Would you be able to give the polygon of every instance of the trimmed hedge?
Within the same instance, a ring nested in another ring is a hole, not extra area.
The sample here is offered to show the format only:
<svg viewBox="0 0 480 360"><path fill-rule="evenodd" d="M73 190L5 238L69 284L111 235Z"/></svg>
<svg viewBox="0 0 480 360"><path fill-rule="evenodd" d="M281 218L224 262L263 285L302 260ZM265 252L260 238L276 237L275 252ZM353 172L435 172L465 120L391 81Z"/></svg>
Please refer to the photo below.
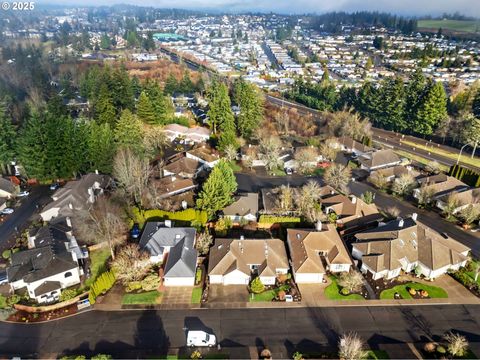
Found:
<svg viewBox="0 0 480 360"><path fill-rule="evenodd" d="M101 274L91 286L90 288L89 297L90 304L94 304L98 296L103 294L107 292L114 284L116 279L115 278L114 272L110 270Z"/></svg>
<svg viewBox="0 0 480 360"><path fill-rule="evenodd" d="M261 224L265 224L286 223L300 223L302 218L298 217L286 217L266 215L261 215L258 222Z"/></svg>
<svg viewBox="0 0 480 360"><path fill-rule="evenodd" d="M198 222L204 226L207 222L208 218L207 213L204 211L196 210L191 208L184 210L175 212L171 212L163 210L156 209L148 210L141 210L135 206L132 210L132 219L134 223L138 223L141 228L143 227L145 222L150 221L154 219L169 220L175 220L189 222Z"/></svg>

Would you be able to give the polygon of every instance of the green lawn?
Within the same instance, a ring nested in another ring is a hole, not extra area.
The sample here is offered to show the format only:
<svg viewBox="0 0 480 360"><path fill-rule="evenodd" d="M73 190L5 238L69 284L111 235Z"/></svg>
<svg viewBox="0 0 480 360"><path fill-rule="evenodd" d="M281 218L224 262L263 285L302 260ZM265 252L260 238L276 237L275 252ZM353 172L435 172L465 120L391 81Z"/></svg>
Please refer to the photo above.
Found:
<svg viewBox="0 0 480 360"><path fill-rule="evenodd" d="M111 255L110 250L108 246L90 252L90 257L91 265L90 263L91 276L85 282L85 287L89 287L97 278L99 275L108 270L107 267L108 261Z"/></svg>
<svg viewBox="0 0 480 360"><path fill-rule="evenodd" d="M438 29L441 28L445 30L459 31L464 32L472 32L470 33L478 32L480 27L480 21L468 20L451 20L448 19L444 20L418 20L418 28Z"/></svg>
<svg viewBox="0 0 480 360"><path fill-rule="evenodd" d="M381 359L390 359L390 358L387 352L383 350L368 350L365 359L370 359L374 360Z"/></svg>
<svg viewBox="0 0 480 360"><path fill-rule="evenodd" d="M201 301L203 289L200 287L195 287L192 292L191 301L192 304L199 304Z"/></svg>
<svg viewBox="0 0 480 360"><path fill-rule="evenodd" d="M242 167L235 162L237 161L230 161L229 164L232 169L232 171L237 172L241 171L242 169Z"/></svg>
<svg viewBox="0 0 480 360"><path fill-rule="evenodd" d="M153 291L146 292L135 294L126 294L124 295L122 300L122 304L126 305L141 304L159 304L161 301L162 293L155 290Z"/></svg>
<svg viewBox="0 0 480 360"><path fill-rule="evenodd" d="M401 140L402 143L410 146L443 156L456 161L458 157L460 150L455 149L453 152L448 151L444 149L433 146L427 146L406 140ZM462 155L460 157L460 161L466 164L472 165L480 168L480 159L475 157L473 159L468 155L463 155L466 153L462 151ZM471 152L471 147L470 150Z"/></svg>
<svg viewBox="0 0 480 360"><path fill-rule="evenodd" d="M250 302L269 302L273 300L275 298L276 294L274 290L267 290L262 293L258 294L253 294L253 298L251 293L249 296L250 296L249 299Z"/></svg>
<svg viewBox="0 0 480 360"><path fill-rule="evenodd" d="M411 160L416 161L422 164L427 165L433 161L428 159L427 159L421 156L413 154L410 153L402 150L394 150L394 152L403 157L407 158ZM441 164L439 164L440 169L444 172L448 172L449 171L449 167L445 165Z"/></svg>
<svg viewBox="0 0 480 360"><path fill-rule="evenodd" d="M324 293L327 298L331 300L365 300L364 297L358 294L342 295L340 292L340 288L338 284L337 283L337 279L335 276L331 275L329 277L332 282L331 283L331 284L326 287Z"/></svg>
<svg viewBox="0 0 480 360"><path fill-rule="evenodd" d="M285 169L274 169L276 170L272 170L272 175L277 176L286 176L286 174L284 170Z"/></svg>
<svg viewBox="0 0 480 360"><path fill-rule="evenodd" d="M447 292L443 288L438 287L419 283L412 282L404 284L398 285L390 289L382 291L380 295L380 299L394 299L394 295L397 291L401 295L403 299L414 299L408 292L406 288L412 288L418 290L426 290L428 293L430 298L447 298L448 296Z"/></svg>

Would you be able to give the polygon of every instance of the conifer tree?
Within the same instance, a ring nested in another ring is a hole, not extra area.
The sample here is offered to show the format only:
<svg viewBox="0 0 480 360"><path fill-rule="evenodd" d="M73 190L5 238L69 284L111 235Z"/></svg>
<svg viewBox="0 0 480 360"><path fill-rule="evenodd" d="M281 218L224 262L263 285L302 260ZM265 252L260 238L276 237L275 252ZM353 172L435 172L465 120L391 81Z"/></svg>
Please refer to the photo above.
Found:
<svg viewBox="0 0 480 360"><path fill-rule="evenodd" d="M146 123L150 124L154 124L157 123L157 118L155 114L154 108L148 96L145 91L142 91L139 97L137 105L137 115L139 119Z"/></svg>
<svg viewBox="0 0 480 360"><path fill-rule="evenodd" d="M170 73L165 83L164 90L165 95L171 95L177 90L179 85L178 84L177 80L173 74L171 73Z"/></svg>
<svg viewBox="0 0 480 360"><path fill-rule="evenodd" d="M205 182L196 202L198 208L207 212L208 216L210 219L214 216L216 212L231 204L233 201L233 195L237 188L237 183L231 167L223 158L214 168Z"/></svg>
<svg viewBox="0 0 480 360"><path fill-rule="evenodd" d="M414 126L415 131L423 135L428 135L432 134L437 125L444 119L447 117L447 98L444 87L441 83L436 83L431 85L422 99L418 109L416 122Z"/></svg>
<svg viewBox="0 0 480 360"><path fill-rule="evenodd" d="M208 114L209 118L209 124L215 134L220 129L224 134L220 135L219 144L221 149L225 149L227 145L232 145L237 146L236 142L235 125L235 121L233 113L231 109L231 104L227 85L216 81L214 81L208 92L209 104L209 110Z"/></svg>
<svg viewBox="0 0 480 360"><path fill-rule="evenodd" d="M94 107L97 121L101 124L107 123L111 125L111 126L115 126L116 111L111 97L110 92L106 84L105 83L101 85Z"/></svg>
<svg viewBox="0 0 480 360"><path fill-rule="evenodd" d="M263 117L263 98L254 85L246 82L242 79L240 79L235 82L234 89L234 94L235 102L240 106L240 113L237 118L237 124L239 133L246 139L250 139L257 128L258 128Z"/></svg>
<svg viewBox="0 0 480 360"><path fill-rule="evenodd" d="M0 161L0 166L5 165L12 161L14 159L16 152L16 142L17 134L11 120L7 117L5 113L5 109L1 103L0 104Z"/></svg>
<svg viewBox="0 0 480 360"><path fill-rule="evenodd" d="M112 160L115 154L115 145L113 131L108 123L102 124L97 124L96 122L92 122L88 125L87 132L87 156L89 171L93 171L97 170L103 173L109 174L112 170Z"/></svg>
<svg viewBox="0 0 480 360"><path fill-rule="evenodd" d="M130 148L137 151L137 152L142 150L142 143L143 135L142 124L136 115L133 115L129 109L123 110L121 115L114 130L114 138L116 143L119 148Z"/></svg>

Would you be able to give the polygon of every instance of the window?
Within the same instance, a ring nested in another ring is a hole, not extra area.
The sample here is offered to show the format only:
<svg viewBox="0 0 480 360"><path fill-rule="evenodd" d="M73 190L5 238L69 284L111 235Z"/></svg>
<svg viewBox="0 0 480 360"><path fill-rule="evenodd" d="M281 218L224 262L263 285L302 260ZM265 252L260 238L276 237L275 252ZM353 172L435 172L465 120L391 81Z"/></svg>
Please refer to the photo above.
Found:
<svg viewBox="0 0 480 360"><path fill-rule="evenodd" d="M66 272L68 273L65 273L64 277L67 278L72 276L72 273L70 272Z"/></svg>

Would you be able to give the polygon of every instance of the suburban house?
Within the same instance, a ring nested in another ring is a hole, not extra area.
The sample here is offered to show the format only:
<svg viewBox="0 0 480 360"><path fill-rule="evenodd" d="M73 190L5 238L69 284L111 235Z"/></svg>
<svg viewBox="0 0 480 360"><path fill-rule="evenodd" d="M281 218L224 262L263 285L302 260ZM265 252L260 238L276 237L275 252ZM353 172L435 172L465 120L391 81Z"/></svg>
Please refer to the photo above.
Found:
<svg viewBox="0 0 480 360"><path fill-rule="evenodd" d="M240 150L241 154L241 161L250 161L252 167L261 167L266 165L264 160L260 157L260 149L258 145L247 144L249 145L242 146ZM292 150L289 148L285 148L281 147L279 159L285 162L292 158Z"/></svg>
<svg viewBox="0 0 480 360"><path fill-rule="evenodd" d="M470 187L461 181L453 177L443 174L439 174L437 175L424 177L416 180L420 187L421 188L414 189L413 194L414 198L418 199L421 191L429 191L431 194L433 199L436 200L444 196L452 193L461 192L466 190Z"/></svg>
<svg viewBox="0 0 480 360"><path fill-rule="evenodd" d="M356 242L352 243L352 256L361 261L361 272L370 273L373 279L391 279L399 276L401 271L410 272L414 270L428 278L433 279L451 270L456 270L466 265L470 248L449 237L445 237L424 225L417 222L417 215L413 214L411 218L394 220L375 228L355 235Z"/></svg>
<svg viewBox="0 0 480 360"><path fill-rule="evenodd" d="M202 164L202 168L207 169L212 168L220 161L220 157L218 153L211 149L203 146L204 147L198 147L190 150L186 152L186 157L197 161Z"/></svg>
<svg viewBox="0 0 480 360"><path fill-rule="evenodd" d="M296 283L322 283L324 276L328 271L333 272L348 272L352 265L352 261L351 257L333 224L323 224L319 222L316 230L290 229L287 230L287 241L291 257L291 263Z"/></svg>
<svg viewBox="0 0 480 360"><path fill-rule="evenodd" d="M211 131L206 128L198 126L191 128L177 124L169 124L164 127L164 132L167 138L172 141L178 138L183 139L188 143L198 143L207 141L211 135ZM183 116L183 113L179 114Z"/></svg>
<svg viewBox="0 0 480 360"><path fill-rule="evenodd" d="M268 285L274 285L277 274L288 274L289 264L284 242L279 239L245 239L242 237L239 239L216 239L214 246L210 249L208 273L210 284L237 285L248 285L252 277L258 276L263 284Z"/></svg>
<svg viewBox="0 0 480 360"><path fill-rule="evenodd" d="M247 194L242 194L236 197L234 202L228 206L223 209L223 213L224 217L230 218L233 222L238 223L242 221L257 221L258 207L258 202L259 200L258 193L245 193Z"/></svg>
<svg viewBox="0 0 480 360"><path fill-rule="evenodd" d="M169 176L173 175L178 176L184 178L191 178L189 179L195 178L200 171L202 164L197 160L192 159L185 156L180 157L176 157L168 164L163 167L163 176Z"/></svg>
<svg viewBox="0 0 480 360"><path fill-rule="evenodd" d="M446 207L449 201L450 195L457 203L457 207L453 211L453 215L459 212L463 209L471 204L477 207L480 207L480 188L473 188L464 191L448 194L439 197L436 202L437 207L442 210Z"/></svg>
<svg viewBox="0 0 480 360"><path fill-rule="evenodd" d="M197 258L198 254L195 245L196 232L195 228L186 227L172 228L169 220L162 222L146 222L139 244L141 250L147 251L150 255L150 261L154 263L161 263L164 267L164 276L163 278L165 286L193 286L195 282L195 276L197 264Z"/></svg>
<svg viewBox="0 0 480 360"><path fill-rule="evenodd" d="M373 149L373 148L363 144L347 136L339 137L336 141L339 147L342 151L350 153L354 153L360 156L361 155L371 152L372 152L376 149Z"/></svg>
<svg viewBox="0 0 480 360"><path fill-rule="evenodd" d="M358 159L361 169L369 171L390 167L401 164L401 160L397 154L392 150L388 149L362 154Z"/></svg>
<svg viewBox="0 0 480 360"><path fill-rule="evenodd" d="M72 216L75 211L88 210L100 195L103 194L104 189L110 184L111 178L106 175L101 175L94 173L90 173L77 180L68 182L64 187L57 190L55 192L52 196L53 202L47 204L40 214L44 222L45 221L49 221L53 218L59 216Z"/></svg>
<svg viewBox="0 0 480 360"><path fill-rule="evenodd" d="M10 198L14 197L17 192L18 188L13 182L9 180L4 178L0 178L0 198Z"/></svg>
<svg viewBox="0 0 480 360"><path fill-rule="evenodd" d="M416 177L420 174L410 166L396 165L391 167L375 170L370 173L370 176L374 177L377 176L383 177L388 182L392 182L403 175L409 174L413 177Z"/></svg>
<svg viewBox="0 0 480 360"><path fill-rule="evenodd" d="M59 300L62 289L79 284L86 258L88 258L88 249L80 247L72 233L70 218L59 218L30 234L28 240L29 249L11 254L11 263L7 270L8 281L13 291L24 289L30 298L35 300L39 303L51 303Z"/></svg>
<svg viewBox="0 0 480 360"><path fill-rule="evenodd" d="M322 199L322 205L324 208L325 214L335 213L337 217L336 221L338 228L349 229L368 226L367 225L381 221L383 217L379 212L375 204L374 203L368 204L361 199L353 195L349 197L339 194L338 194Z"/></svg>
<svg viewBox="0 0 480 360"><path fill-rule="evenodd" d="M175 195L181 194L194 189L198 186L191 178L179 178L175 176L168 176L163 178L153 180L151 186L156 188L156 194L158 198L163 199L171 197Z"/></svg>
<svg viewBox="0 0 480 360"><path fill-rule="evenodd" d="M312 161L305 164L311 167L316 167L319 162L323 160L323 158L319 153L318 155L318 151L315 147L311 146L300 146L295 148L293 154L290 155L284 158L283 157L284 163L283 165L284 169L289 169L296 170L298 167L298 162L295 158L297 154L303 151L308 149L314 153L316 158Z"/></svg>

